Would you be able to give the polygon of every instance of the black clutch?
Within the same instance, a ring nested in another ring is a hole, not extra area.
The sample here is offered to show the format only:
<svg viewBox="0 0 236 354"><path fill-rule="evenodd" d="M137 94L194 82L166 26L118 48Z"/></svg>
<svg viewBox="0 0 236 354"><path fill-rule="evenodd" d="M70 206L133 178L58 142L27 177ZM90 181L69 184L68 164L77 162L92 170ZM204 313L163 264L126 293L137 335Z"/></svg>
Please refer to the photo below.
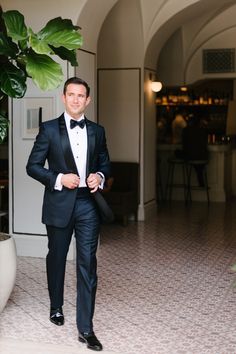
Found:
<svg viewBox="0 0 236 354"><path fill-rule="evenodd" d="M102 223L110 223L114 221L114 216L113 212L110 207L107 203L102 194L101 194L98 189L97 191L93 193L93 195L99 211Z"/></svg>

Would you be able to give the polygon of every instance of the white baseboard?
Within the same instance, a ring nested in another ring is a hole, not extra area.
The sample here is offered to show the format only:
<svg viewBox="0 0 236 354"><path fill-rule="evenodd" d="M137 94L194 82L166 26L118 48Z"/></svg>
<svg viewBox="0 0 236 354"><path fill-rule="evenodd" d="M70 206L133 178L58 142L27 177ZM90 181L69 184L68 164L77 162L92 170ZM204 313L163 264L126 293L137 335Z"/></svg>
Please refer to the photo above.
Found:
<svg viewBox="0 0 236 354"><path fill-rule="evenodd" d="M20 234L13 234L14 239L16 244L17 256L36 257L42 258L46 258L46 257L48 250L47 246L48 242L47 236L24 235ZM69 249L67 260L71 260L75 259L75 243L73 238Z"/></svg>
<svg viewBox="0 0 236 354"><path fill-rule="evenodd" d="M144 221L151 217L156 215L157 211L157 205L156 200L152 200L144 205L139 205L138 214L138 220L140 221Z"/></svg>

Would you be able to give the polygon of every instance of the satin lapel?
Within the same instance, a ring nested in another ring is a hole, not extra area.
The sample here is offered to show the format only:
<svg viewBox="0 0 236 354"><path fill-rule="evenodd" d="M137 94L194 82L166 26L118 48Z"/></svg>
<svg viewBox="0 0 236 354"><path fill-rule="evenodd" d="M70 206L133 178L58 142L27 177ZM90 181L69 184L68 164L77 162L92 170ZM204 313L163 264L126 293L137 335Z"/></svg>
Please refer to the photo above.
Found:
<svg viewBox="0 0 236 354"><path fill-rule="evenodd" d="M91 171L92 163L94 154L95 146L95 133L93 128L89 121L86 119L87 134L88 140L87 158L86 175L88 176Z"/></svg>
<svg viewBox="0 0 236 354"><path fill-rule="evenodd" d="M64 114L59 117L59 128L61 140L61 143L64 156L65 162L68 168L68 171L71 172L78 174L78 173L74 159L70 144L69 139L69 138L65 122Z"/></svg>

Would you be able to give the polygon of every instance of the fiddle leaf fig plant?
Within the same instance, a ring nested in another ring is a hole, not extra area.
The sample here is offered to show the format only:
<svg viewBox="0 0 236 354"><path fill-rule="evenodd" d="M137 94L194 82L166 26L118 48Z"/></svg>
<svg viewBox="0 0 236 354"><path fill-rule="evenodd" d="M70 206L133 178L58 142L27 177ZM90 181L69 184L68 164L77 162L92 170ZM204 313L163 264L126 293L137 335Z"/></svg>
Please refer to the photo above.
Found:
<svg viewBox="0 0 236 354"><path fill-rule="evenodd" d="M7 135L8 128L9 124L8 120L0 113L0 144L3 143L4 140Z"/></svg>
<svg viewBox="0 0 236 354"><path fill-rule="evenodd" d="M6 96L14 98L23 98L27 89L27 78L31 78L37 87L44 91L52 90L60 86L63 79L63 74L61 66L55 59L55 57L68 61L73 66L77 66L76 51L82 46L83 42L81 34L79 33L80 27L73 24L70 19L63 19L59 17L50 20L39 32L35 33L31 28L26 26L24 17L19 11L14 10L3 12L0 7L1 26L0 37L0 98ZM7 131L8 123L0 111L0 143L3 141Z"/></svg>

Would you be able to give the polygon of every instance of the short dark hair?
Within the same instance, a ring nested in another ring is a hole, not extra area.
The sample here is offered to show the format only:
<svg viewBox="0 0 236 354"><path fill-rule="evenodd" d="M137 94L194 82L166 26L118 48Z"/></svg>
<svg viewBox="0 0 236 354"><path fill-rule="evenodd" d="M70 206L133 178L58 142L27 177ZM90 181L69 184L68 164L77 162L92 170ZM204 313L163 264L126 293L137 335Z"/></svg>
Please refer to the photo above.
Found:
<svg viewBox="0 0 236 354"><path fill-rule="evenodd" d="M86 96L88 97L90 93L90 88L88 84L83 79L76 77L72 77L68 79L67 79L64 85L63 92L64 96L66 94L67 88L69 84L74 84L83 85L86 89Z"/></svg>

